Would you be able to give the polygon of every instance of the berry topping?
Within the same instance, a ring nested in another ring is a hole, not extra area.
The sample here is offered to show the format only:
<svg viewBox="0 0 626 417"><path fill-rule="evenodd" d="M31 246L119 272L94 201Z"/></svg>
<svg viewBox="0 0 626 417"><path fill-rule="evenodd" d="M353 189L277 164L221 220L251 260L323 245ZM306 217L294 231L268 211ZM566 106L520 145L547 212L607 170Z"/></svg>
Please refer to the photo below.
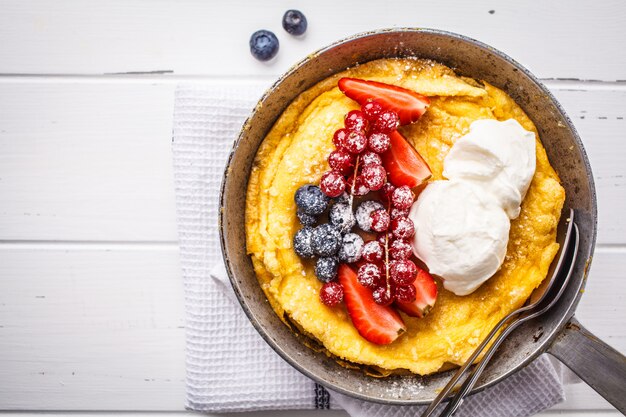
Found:
<svg viewBox="0 0 626 417"><path fill-rule="evenodd" d="M365 263L359 267L357 275L358 282L365 287L373 290L384 284L384 280L381 269L376 264L372 263Z"/></svg>
<svg viewBox="0 0 626 417"><path fill-rule="evenodd" d="M345 192L339 196L334 198L334 201L337 203L348 203L348 205L350 201L350 197L348 193L346 192Z"/></svg>
<svg viewBox="0 0 626 417"><path fill-rule="evenodd" d="M407 259L411 256L412 250L411 246L408 242L399 239L392 242L389 248L389 254L391 258L396 260Z"/></svg>
<svg viewBox="0 0 626 417"><path fill-rule="evenodd" d="M370 201L365 201L360 204L356 211L356 219L359 226L363 231L368 232L372 232L371 226L372 220L371 215L373 211L384 209L383 205L377 201L369 200Z"/></svg>
<svg viewBox="0 0 626 417"><path fill-rule="evenodd" d="M362 253L364 242L361 236L355 233L348 233L343 236L342 245L339 251L339 258L341 262L348 263L354 263L360 260Z"/></svg>
<svg viewBox="0 0 626 417"><path fill-rule="evenodd" d="M415 232L414 224L412 220L407 217L398 217L391 222L391 230L394 236L398 239L409 239L414 236Z"/></svg>
<svg viewBox="0 0 626 417"><path fill-rule="evenodd" d="M391 220L402 217L406 217L409 215L410 209L401 209L394 207L393 207L390 212Z"/></svg>
<svg viewBox="0 0 626 417"><path fill-rule="evenodd" d="M249 44L251 54L257 59L261 61L267 61L273 58L278 53L279 47L279 41L273 32L266 30L260 30L253 33L250 39Z"/></svg>
<svg viewBox="0 0 626 417"><path fill-rule="evenodd" d="M337 254L341 245L342 238L340 233L330 224L322 224L313 229L311 241L314 252L318 255L328 257Z"/></svg>
<svg viewBox="0 0 626 417"><path fill-rule="evenodd" d="M337 272L339 264L339 260L335 257L321 257L317 259L315 267L315 274L318 279L322 282L326 283L332 281L337 277Z"/></svg>
<svg viewBox="0 0 626 417"><path fill-rule="evenodd" d="M375 240L366 242L364 246L362 252L362 258L368 262L374 263L379 262L383 259L384 253L384 248L382 244Z"/></svg>
<svg viewBox="0 0 626 417"><path fill-rule="evenodd" d="M356 223L356 220L351 207L348 203L336 203L330 208L329 219L331 224L338 230L342 233L348 233Z"/></svg>
<svg viewBox="0 0 626 417"><path fill-rule="evenodd" d="M364 151L360 156L360 162L362 166L371 165L381 165L382 167L382 158L377 153L370 151Z"/></svg>
<svg viewBox="0 0 626 417"><path fill-rule="evenodd" d="M390 344L406 331L406 327L400 315L392 308L376 304L373 299L370 290L359 284L357 280L357 274L347 265L341 264L339 268L339 281L342 285L344 290L346 308L354 326L360 335L370 342L381 345Z"/></svg>
<svg viewBox="0 0 626 417"><path fill-rule="evenodd" d="M390 139L388 134L382 133L378 133L376 132L371 134L368 138L368 145L369 149L377 153L383 153L389 149L390 145Z"/></svg>
<svg viewBox="0 0 626 417"><path fill-rule="evenodd" d="M390 149L382 155L384 165L388 171L389 181L396 186L401 186L405 185L411 188L416 187L432 176L430 168L426 162L413 146L398 132L394 131L389 135L391 143Z"/></svg>
<svg viewBox="0 0 626 417"><path fill-rule="evenodd" d="M298 209L297 212L297 216L301 224L305 226L314 226L317 222L317 217L306 213L300 209Z"/></svg>
<svg viewBox="0 0 626 417"><path fill-rule="evenodd" d="M307 20L303 13L297 10L289 10L285 12L283 17L282 24L283 27L289 34L297 36L303 35L307 29Z"/></svg>
<svg viewBox="0 0 626 417"><path fill-rule="evenodd" d="M417 272L417 268L415 264L410 260L405 259L403 260L397 260L391 261L390 270L390 275L393 283L399 286L404 285L410 284L415 280Z"/></svg>
<svg viewBox="0 0 626 417"><path fill-rule="evenodd" d="M304 185L297 190L294 197L296 204L304 213L316 216L324 212L328 208L329 198L320 189L320 188L314 185Z"/></svg>
<svg viewBox="0 0 626 417"><path fill-rule="evenodd" d="M374 122L372 127L373 131L387 134L392 132L396 130L399 124L398 116L395 112L388 110L384 110Z"/></svg>
<svg viewBox="0 0 626 417"><path fill-rule="evenodd" d="M382 233L377 236L377 240L383 247L391 245L394 240L393 234L390 232L384 232L386 233Z"/></svg>
<svg viewBox="0 0 626 417"><path fill-rule="evenodd" d="M333 143L338 150L344 150L345 148L346 140L348 133L349 132L345 129L343 128L336 130L333 136Z"/></svg>
<svg viewBox="0 0 626 417"><path fill-rule="evenodd" d="M304 227L297 232L294 236L293 245L295 251L300 257L305 258L313 258L315 254L312 243L313 231L314 229L311 227Z"/></svg>
<svg viewBox="0 0 626 417"><path fill-rule="evenodd" d="M365 80L350 78L341 78L338 83L339 88L347 96L358 102L360 105L364 106L373 99L385 109L393 111L397 113L401 124L404 125L414 122L423 114L430 103L428 98L413 91L396 86L374 81Z"/></svg>
<svg viewBox="0 0 626 417"><path fill-rule="evenodd" d="M377 119L382 111L383 111L383 107L379 103L375 101L370 101L362 105L361 109L366 119L370 121L373 121Z"/></svg>
<svg viewBox="0 0 626 417"><path fill-rule="evenodd" d="M380 191L381 191L380 195L382 200L385 202L389 202L392 194L396 187L392 184L388 182L383 185L383 186Z"/></svg>
<svg viewBox="0 0 626 417"><path fill-rule="evenodd" d="M368 123L363 114L360 110L352 110L346 114L344 121L345 128L351 131L360 132L367 130Z"/></svg>
<svg viewBox="0 0 626 417"><path fill-rule="evenodd" d="M384 210L378 210L374 211L371 215L372 222L371 223L371 230L378 232L382 232L386 231L389 227L391 221L388 211Z"/></svg>
<svg viewBox="0 0 626 417"><path fill-rule="evenodd" d="M332 307L337 305L343 301L344 296L344 292L343 288L341 284L333 281L324 284L320 291L320 299L322 303L329 307Z"/></svg>
<svg viewBox="0 0 626 417"><path fill-rule="evenodd" d="M401 209L409 209L414 201L415 195L408 186L404 185L397 188L394 191L391 198L391 201L394 207Z"/></svg>
<svg viewBox="0 0 626 417"><path fill-rule="evenodd" d="M356 182L354 182L354 174L347 180L347 187L350 192L355 196L361 196L366 195L370 190L364 183L363 177L359 175L356 178ZM352 189L353 183L354 185L354 189Z"/></svg>
<svg viewBox="0 0 626 417"><path fill-rule="evenodd" d="M329 165L334 171L338 172L343 175L350 175L351 171L354 166L354 159L352 155L346 152L337 150L332 152L329 156L328 161Z"/></svg>
<svg viewBox="0 0 626 417"><path fill-rule="evenodd" d="M382 306L389 306L393 301L393 295L384 285L375 289L372 294L372 297L375 303Z"/></svg>
<svg viewBox="0 0 626 417"><path fill-rule="evenodd" d="M366 165L362 168L361 175L363 179L364 184L371 190L376 191L380 189L385 184L386 178L386 171L382 165L378 165L370 164L371 165Z"/></svg>
<svg viewBox="0 0 626 417"><path fill-rule="evenodd" d="M416 290L414 286L409 284L409 285L396 286L394 296L397 301L402 302L410 303L416 300Z"/></svg>
<svg viewBox="0 0 626 417"><path fill-rule="evenodd" d="M344 149L353 154L358 154L364 151L367 145L367 139L364 133L360 132L352 131L348 131L344 141Z"/></svg>
<svg viewBox="0 0 626 417"><path fill-rule="evenodd" d="M397 307L408 315L414 317L424 317L431 309L434 305L436 300L438 291L437 286L432 277L426 270L419 269L415 280L412 285L416 290L416 299L412 302L408 303L400 302L396 303Z"/></svg>
<svg viewBox="0 0 626 417"><path fill-rule="evenodd" d="M323 175L320 181L320 187L323 193L330 197L337 197L343 193L346 189L346 185L345 178L339 172L333 171L329 171Z"/></svg>

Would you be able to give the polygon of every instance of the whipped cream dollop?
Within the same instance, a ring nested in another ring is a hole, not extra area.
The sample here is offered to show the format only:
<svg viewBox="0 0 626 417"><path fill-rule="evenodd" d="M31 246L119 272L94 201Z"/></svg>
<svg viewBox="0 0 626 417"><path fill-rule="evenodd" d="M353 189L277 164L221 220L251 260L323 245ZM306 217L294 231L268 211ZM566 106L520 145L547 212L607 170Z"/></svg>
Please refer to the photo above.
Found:
<svg viewBox="0 0 626 417"><path fill-rule="evenodd" d="M487 119L475 121L471 124L469 133L457 140L444 160L443 174L448 180L434 181L425 188L412 207L409 215L415 225L416 232L412 243L414 254L427 265L431 273L441 277L446 289L458 295L467 295L474 291L500 268L506 254L511 219L519 216L521 203L528 189L536 168L535 145L535 136L533 132L527 131L516 121L512 119L501 121Z"/></svg>

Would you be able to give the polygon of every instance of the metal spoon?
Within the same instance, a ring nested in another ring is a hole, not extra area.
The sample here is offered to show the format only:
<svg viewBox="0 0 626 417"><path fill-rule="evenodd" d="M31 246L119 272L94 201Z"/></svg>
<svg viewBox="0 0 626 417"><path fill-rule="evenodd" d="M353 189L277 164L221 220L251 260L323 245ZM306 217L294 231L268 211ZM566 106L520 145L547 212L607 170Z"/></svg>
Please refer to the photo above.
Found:
<svg viewBox="0 0 626 417"><path fill-rule="evenodd" d="M578 229L574 222L574 212L571 208L567 220L567 230L560 251L558 260L553 269L549 279L544 281L532 294L528 304L514 311L502 319L493 329L467 360L457 371L438 395L424 412L421 417L431 416L435 409L443 400L502 327L513 318L517 316L517 321L512 322L499 336L486 353L484 357L464 383L457 395L452 399L440 417L451 415L458 407L467 393L472 388L498 346L517 326L526 321L543 313L555 303L562 293L571 274L576 256L579 238ZM556 296L550 299L548 304L545 308L542 304L567 261L569 265L567 275ZM568 258L569 249L572 244L574 245L573 255Z"/></svg>

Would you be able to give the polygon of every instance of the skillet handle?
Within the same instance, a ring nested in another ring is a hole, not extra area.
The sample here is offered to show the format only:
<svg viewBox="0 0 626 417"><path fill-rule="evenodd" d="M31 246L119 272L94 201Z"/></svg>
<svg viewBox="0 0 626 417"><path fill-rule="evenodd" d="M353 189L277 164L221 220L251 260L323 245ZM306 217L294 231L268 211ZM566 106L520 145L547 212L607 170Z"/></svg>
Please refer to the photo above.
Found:
<svg viewBox="0 0 626 417"><path fill-rule="evenodd" d="M624 415L626 415L626 357L599 339L584 328L573 316L569 322L557 337L547 351L562 362Z"/></svg>

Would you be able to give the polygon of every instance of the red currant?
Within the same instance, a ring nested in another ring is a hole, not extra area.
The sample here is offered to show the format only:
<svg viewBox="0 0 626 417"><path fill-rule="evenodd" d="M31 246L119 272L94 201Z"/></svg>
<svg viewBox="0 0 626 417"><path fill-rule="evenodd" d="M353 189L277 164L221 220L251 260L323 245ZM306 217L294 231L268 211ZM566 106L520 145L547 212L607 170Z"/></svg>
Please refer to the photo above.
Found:
<svg viewBox="0 0 626 417"><path fill-rule="evenodd" d="M338 150L343 150L345 147L346 139L348 132L346 129L341 128L336 131L335 132L333 136L333 143Z"/></svg>
<svg viewBox="0 0 626 417"><path fill-rule="evenodd" d="M371 213L371 217L372 221L371 225L371 229L377 232L382 232L386 231L389 227L391 220L389 214L386 210L382 209L380 210L376 210Z"/></svg>
<svg viewBox="0 0 626 417"><path fill-rule="evenodd" d="M414 194L409 187L405 185L406 186L401 186L396 188L393 192L391 199L392 203L396 208L403 209L409 209L411 206L415 197Z"/></svg>
<svg viewBox="0 0 626 417"><path fill-rule="evenodd" d="M391 230L394 236L398 239L409 239L414 236L415 232L414 224L412 220L406 217L398 217L391 222Z"/></svg>
<svg viewBox="0 0 626 417"><path fill-rule="evenodd" d="M391 196L396 187L390 183L388 182L386 183L385 183L381 189L381 194L380 192L381 197L384 202L389 202L391 198Z"/></svg>
<svg viewBox="0 0 626 417"><path fill-rule="evenodd" d="M410 210L408 209L401 209L394 207L392 207L390 214L391 220L402 217L407 217L409 214Z"/></svg>
<svg viewBox="0 0 626 417"><path fill-rule="evenodd" d="M390 305L393 301L393 296L389 290L388 292L387 287L383 286L374 290L372 294L374 300L377 304L381 305L386 306Z"/></svg>
<svg viewBox="0 0 626 417"><path fill-rule="evenodd" d="M370 151L364 151L360 156L360 161L363 166L368 165L382 165L382 159L377 153Z"/></svg>
<svg viewBox="0 0 626 417"><path fill-rule="evenodd" d="M337 305L343 300L344 294L343 286L339 283L334 281L323 284L319 294L321 302L327 306L332 307Z"/></svg>
<svg viewBox="0 0 626 417"><path fill-rule="evenodd" d="M399 123L399 119L397 113L387 110L385 110L380 113L378 118L373 122L373 130L376 132L386 133L390 133L397 129Z"/></svg>
<svg viewBox="0 0 626 417"><path fill-rule="evenodd" d="M380 262L383 258L384 252L384 248L382 244L375 240L367 242L363 247L362 252L362 258L368 262Z"/></svg>
<svg viewBox="0 0 626 417"><path fill-rule="evenodd" d="M380 189L384 184L386 180L386 172L385 168L381 165L375 165L372 164L364 166L361 172L361 176L363 177L364 184L371 190L375 191Z"/></svg>
<svg viewBox="0 0 626 417"><path fill-rule="evenodd" d="M413 284L396 286L394 295L396 300L400 302L405 302L409 303L415 301L416 297L416 290Z"/></svg>
<svg viewBox="0 0 626 417"><path fill-rule="evenodd" d="M367 194L370 190L365 184L362 176L356 176L356 182L354 182L354 173L347 181L347 188L353 196L362 196ZM354 188L352 187L354 183Z"/></svg>
<svg viewBox="0 0 626 417"><path fill-rule="evenodd" d="M405 285L409 284L415 281L417 273L417 268L415 264L410 260L403 259L405 260L395 260L391 261L390 266L390 277L393 283L398 286Z"/></svg>
<svg viewBox="0 0 626 417"><path fill-rule="evenodd" d="M380 154L388 150L390 146L390 139L388 135L384 133L376 132L371 134L368 138L368 147L373 151Z"/></svg>
<svg viewBox="0 0 626 417"><path fill-rule="evenodd" d="M330 197L337 197L343 193L346 188L346 184L345 179L339 172L333 171L329 171L322 176L320 183L320 188L323 193Z"/></svg>
<svg viewBox="0 0 626 417"><path fill-rule="evenodd" d="M393 241L389 248L389 254L391 258L397 260L404 259L408 259L412 253L412 249L411 245L407 242L403 240L398 239L398 240Z"/></svg>
<svg viewBox="0 0 626 417"><path fill-rule="evenodd" d="M370 121L375 121L383 110L383 108L378 102L374 101L369 101L362 106L361 109L366 119Z"/></svg>
<svg viewBox="0 0 626 417"><path fill-rule="evenodd" d="M337 150L332 152L329 156L328 161L330 166L333 170L338 172L344 175L349 175L354 165L354 159L352 155L346 152Z"/></svg>
<svg viewBox="0 0 626 417"><path fill-rule="evenodd" d="M361 266L358 271L357 275L357 279L360 284L370 289L374 289L381 285L382 277L382 272L380 268L376 264L372 263L366 263Z"/></svg>
<svg viewBox="0 0 626 417"><path fill-rule="evenodd" d="M386 232L384 233L378 234L377 239L384 248L385 244L389 247L395 239L394 238L393 234L390 232Z"/></svg>
<svg viewBox="0 0 626 417"><path fill-rule="evenodd" d="M364 151L367 145L367 139L364 133L360 132L350 131L345 138L344 144L344 149L353 154L358 154Z"/></svg>
<svg viewBox="0 0 626 417"><path fill-rule="evenodd" d="M368 123L363 113L359 110L352 110L346 114L344 121L345 128L352 131L359 132L366 131Z"/></svg>

